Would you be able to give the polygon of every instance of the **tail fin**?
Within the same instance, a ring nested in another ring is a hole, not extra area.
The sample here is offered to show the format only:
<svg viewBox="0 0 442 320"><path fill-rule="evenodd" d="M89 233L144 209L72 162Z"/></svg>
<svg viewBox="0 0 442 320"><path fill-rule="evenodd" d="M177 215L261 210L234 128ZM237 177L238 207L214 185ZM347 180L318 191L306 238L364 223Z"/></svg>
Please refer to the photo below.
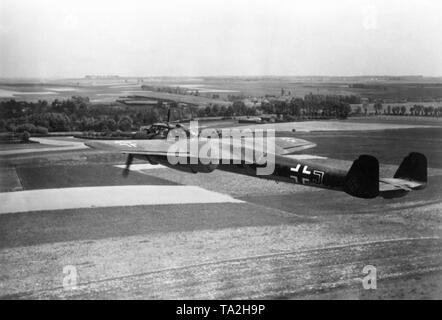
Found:
<svg viewBox="0 0 442 320"><path fill-rule="evenodd" d="M404 159L393 177L403 179L426 183L427 181L427 159L422 153L412 152L406 157Z"/></svg>
<svg viewBox="0 0 442 320"><path fill-rule="evenodd" d="M405 157L395 174L393 178L381 178L380 191L380 195L384 198L394 198L403 196L413 190L420 190L425 188L427 184L427 158L422 154L414 152Z"/></svg>
<svg viewBox="0 0 442 320"><path fill-rule="evenodd" d="M354 161L352 166L348 172L345 179L344 190L347 193L353 196L361 198L376 198L379 194L379 164L378 160L374 157L369 155L361 155L358 159Z"/></svg>

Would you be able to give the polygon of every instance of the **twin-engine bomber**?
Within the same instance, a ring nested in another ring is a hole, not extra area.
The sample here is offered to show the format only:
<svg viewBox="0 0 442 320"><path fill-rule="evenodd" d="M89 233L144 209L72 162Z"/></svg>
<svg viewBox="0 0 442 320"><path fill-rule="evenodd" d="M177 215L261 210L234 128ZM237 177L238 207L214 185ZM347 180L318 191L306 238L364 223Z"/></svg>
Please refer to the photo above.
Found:
<svg viewBox="0 0 442 320"><path fill-rule="evenodd" d="M180 157L186 159L185 163L171 163L169 159L171 146L174 142L167 139L157 140L125 140L103 141L89 141L85 143L89 147L128 154L126 165L123 174L127 176L131 164L134 159L144 160L154 165L162 165L177 170L195 173L209 173L215 170L219 170L266 179L327 189L344 192L355 197L369 199L380 196L387 199L401 197L413 190L419 190L425 188L427 184L427 158L422 154L413 152L406 156L395 173L393 178L379 178L379 161L372 155L361 155L354 161L349 170L344 170L331 165L333 161L329 158L320 162L302 156L298 157L296 155L299 151L314 147L314 143L299 138L274 137L274 152L268 161L273 161L273 171L269 174L259 176L258 172L264 165L253 159L240 157L228 145L228 154L222 152L218 162L207 163L196 155L189 152L179 153ZM247 148L253 149L254 144L242 145L240 155L247 154ZM192 137L185 142L191 144ZM199 145L204 142L199 140Z"/></svg>

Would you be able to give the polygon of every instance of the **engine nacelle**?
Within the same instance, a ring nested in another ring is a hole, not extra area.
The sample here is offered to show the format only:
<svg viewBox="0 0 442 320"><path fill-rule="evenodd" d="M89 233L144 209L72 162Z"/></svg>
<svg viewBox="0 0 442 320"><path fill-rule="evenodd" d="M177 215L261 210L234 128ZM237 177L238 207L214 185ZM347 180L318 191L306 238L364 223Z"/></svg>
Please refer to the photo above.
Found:
<svg viewBox="0 0 442 320"><path fill-rule="evenodd" d="M188 172L193 173L210 173L214 171L218 166L218 164L203 164L199 162L198 164L190 164L190 160L189 162L188 160L189 164L178 164L174 165L170 163L169 162L166 157L152 156L148 156L148 161L153 164L160 164L167 167L180 171Z"/></svg>
<svg viewBox="0 0 442 320"><path fill-rule="evenodd" d="M214 171L218 166L218 164L202 164L201 163L194 165L192 164L188 165L194 173L210 173Z"/></svg>

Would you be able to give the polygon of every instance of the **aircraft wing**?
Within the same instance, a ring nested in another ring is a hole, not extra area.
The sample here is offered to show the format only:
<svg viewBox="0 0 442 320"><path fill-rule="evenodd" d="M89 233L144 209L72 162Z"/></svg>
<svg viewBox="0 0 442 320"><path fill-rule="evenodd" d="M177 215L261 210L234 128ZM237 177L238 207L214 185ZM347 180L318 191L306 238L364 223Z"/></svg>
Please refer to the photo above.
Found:
<svg viewBox="0 0 442 320"><path fill-rule="evenodd" d="M84 145L94 148L114 152L143 155L166 155L173 142L163 139L161 140L94 140L86 141ZM315 147L316 144L306 140L292 137L274 137L275 153L277 155L283 155L295 153L307 149ZM253 139L249 138L245 138L243 144L247 148L254 148ZM232 144L232 141L223 138L212 140L215 142L219 141L222 144ZM201 140L197 143L200 145L205 144L208 140ZM192 139L182 141L182 144L191 143ZM228 157L228 154L223 155Z"/></svg>
<svg viewBox="0 0 442 320"><path fill-rule="evenodd" d="M164 140L89 140L84 142L85 145L91 148L112 152L120 153L141 154L167 155L167 151L168 151L171 144Z"/></svg>
<svg viewBox="0 0 442 320"><path fill-rule="evenodd" d="M312 148L316 146L316 144L306 140L292 137L275 137L275 154L280 155L286 155L296 153L300 151L301 151Z"/></svg>

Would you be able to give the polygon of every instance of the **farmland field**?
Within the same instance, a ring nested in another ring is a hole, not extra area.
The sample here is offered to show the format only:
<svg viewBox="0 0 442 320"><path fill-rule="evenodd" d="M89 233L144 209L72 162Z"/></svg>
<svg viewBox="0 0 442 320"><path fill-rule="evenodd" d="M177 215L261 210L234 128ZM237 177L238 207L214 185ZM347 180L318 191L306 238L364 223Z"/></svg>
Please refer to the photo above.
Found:
<svg viewBox="0 0 442 320"><path fill-rule="evenodd" d="M392 122L382 125L373 119L350 121L297 122L290 125L308 127L310 131L284 133L317 143L309 153L326 157L329 162L348 166L361 154L372 154L381 161L381 177L391 177L402 159L411 151L423 152L429 160L429 183L425 190L413 192L403 198L362 200L345 194L217 171L207 174L189 174L158 166L134 165L129 177L123 178L120 172L125 160L124 155L114 155L88 149L44 152L36 148L31 155L18 153L0 156L0 189L3 195L14 199L22 194L37 193L44 198L37 204L58 203L59 209L20 212L0 214L0 249L3 265L0 275L3 280L0 298L44 299L49 298L169 298L173 299L210 297L222 299L241 298L304 298L315 299L320 297L377 299L388 298L440 298L441 261L441 200L440 189L442 182L441 126L434 121L431 125L425 120L408 122L402 117L400 122L407 126L385 130ZM121 206L65 208L64 204L81 199L73 195L84 189L93 190L99 199L105 199L110 190L123 193L128 187L135 190L136 199L146 202L135 206L129 202ZM198 203L160 205L149 203L168 190L171 199L175 199L177 190L189 188L202 194L193 197ZM78 291L62 290L60 284L63 267L67 264L75 265L80 276ZM360 284L361 271L366 264L374 265L379 269L378 290L364 290ZM204 203L207 192L228 198L230 202ZM47 196L58 191L62 201Z"/></svg>
<svg viewBox="0 0 442 320"><path fill-rule="evenodd" d="M87 96L94 103L112 103L121 96L137 95L155 98L172 99L179 101L198 104L217 103L222 104L227 102L227 95L240 95L246 97L263 97L267 95L280 96L282 88L290 96L303 97L308 93L319 94L354 95L376 99L408 99L408 105L430 98L442 100L442 80L438 78L421 79L406 81L389 81L383 80L371 81L367 79L347 78L289 77L220 77L186 78L157 78L141 77L139 78L93 79L82 78L78 79L69 79L22 81L0 80L0 99L12 99L28 101L64 99L74 95ZM153 92L141 89L142 85L146 85L158 87L171 87L194 88L200 90L201 96L179 95L162 92ZM218 94L219 98L214 99L212 94ZM362 83L364 84L360 87L354 85Z"/></svg>

